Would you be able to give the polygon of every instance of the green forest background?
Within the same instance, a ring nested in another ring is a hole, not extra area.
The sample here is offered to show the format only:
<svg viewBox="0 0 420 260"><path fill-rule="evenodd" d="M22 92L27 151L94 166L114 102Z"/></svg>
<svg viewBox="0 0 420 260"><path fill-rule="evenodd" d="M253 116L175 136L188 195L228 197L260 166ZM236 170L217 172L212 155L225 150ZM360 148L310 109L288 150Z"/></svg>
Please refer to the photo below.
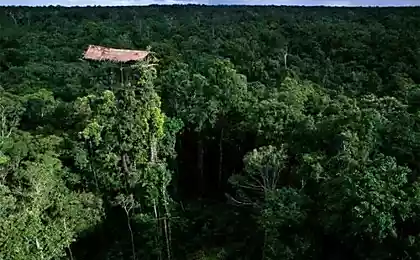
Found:
<svg viewBox="0 0 420 260"><path fill-rule="evenodd" d="M347 260L420 259L420 8L239 7L178 6L63 8L0 7L0 260L8 260L193 259ZM123 85L119 84L119 64L82 60L82 54L89 44L153 51L152 59L130 67Z"/></svg>

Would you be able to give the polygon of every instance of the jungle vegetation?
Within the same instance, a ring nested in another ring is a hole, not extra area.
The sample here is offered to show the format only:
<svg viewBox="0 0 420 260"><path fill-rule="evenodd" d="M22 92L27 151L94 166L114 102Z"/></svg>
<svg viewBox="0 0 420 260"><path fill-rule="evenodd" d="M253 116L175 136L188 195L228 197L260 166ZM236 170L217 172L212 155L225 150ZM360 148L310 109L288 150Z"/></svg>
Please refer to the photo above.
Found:
<svg viewBox="0 0 420 260"><path fill-rule="evenodd" d="M371 260L420 259L420 8L365 8L213 6L175 6L66 8L62 7L0 7L0 260L122 260L216 259L283 260ZM89 44L131 49L151 49L154 61L138 62L122 85L118 77L119 64L82 60L82 54Z"/></svg>

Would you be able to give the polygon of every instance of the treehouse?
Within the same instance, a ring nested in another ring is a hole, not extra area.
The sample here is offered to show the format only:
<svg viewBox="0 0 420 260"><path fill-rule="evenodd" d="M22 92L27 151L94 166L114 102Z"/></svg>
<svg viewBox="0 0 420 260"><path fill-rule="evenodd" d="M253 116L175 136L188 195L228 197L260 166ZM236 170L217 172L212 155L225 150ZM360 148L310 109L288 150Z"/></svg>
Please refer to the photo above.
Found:
<svg viewBox="0 0 420 260"><path fill-rule="evenodd" d="M126 83L130 84L130 82L134 79L133 66L136 62L141 61L146 61L149 59L151 52L143 50L139 50L117 49L94 45L90 45L84 53L84 60L102 61L106 63L99 66L107 72L107 76L101 75L97 75L103 80L107 81L107 84L114 84L119 81L122 84Z"/></svg>

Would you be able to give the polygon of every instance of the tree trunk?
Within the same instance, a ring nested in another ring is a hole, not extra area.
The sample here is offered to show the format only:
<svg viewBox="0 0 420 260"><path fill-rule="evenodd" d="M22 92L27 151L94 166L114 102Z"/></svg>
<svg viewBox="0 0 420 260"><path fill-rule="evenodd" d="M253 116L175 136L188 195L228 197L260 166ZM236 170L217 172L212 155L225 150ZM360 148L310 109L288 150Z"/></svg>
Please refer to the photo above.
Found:
<svg viewBox="0 0 420 260"><path fill-rule="evenodd" d="M153 207L155 216L156 224L156 232L155 241L156 245L159 245L159 241L161 238L161 233L159 220L159 216L157 207L156 202L157 201L153 200ZM159 250L159 254L158 259L162 259L162 254L161 250Z"/></svg>
<svg viewBox="0 0 420 260"><path fill-rule="evenodd" d="M73 257L72 251L70 247L71 246L67 246L67 247L69 254L70 260L71 260L75 259Z"/></svg>
<svg viewBox="0 0 420 260"><path fill-rule="evenodd" d="M164 224L165 238L166 242L167 258L169 260L171 259L170 241L169 236L169 225L166 215L163 221L164 221Z"/></svg>
<svg viewBox="0 0 420 260"><path fill-rule="evenodd" d="M18 25L17 21L14 14L12 12L8 12L9 16L13 19L15 25Z"/></svg>
<svg viewBox="0 0 420 260"><path fill-rule="evenodd" d="M125 173L124 175L125 177L125 189L127 193L130 186L129 182L130 170L130 160L127 154L125 152L122 156L122 163L123 169Z"/></svg>
<svg viewBox="0 0 420 260"><path fill-rule="evenodd" d="M163 185L162 190L164 201L165 212L164 221L164 228L166 241L167 259L170 260L171 258L171 234L170 219L169 217L170 215L167 203L168 203L168 198L165 185L164 187Z"/></svg>
<svg viewBox="0 0 420 260"><path fill-rule="evenodd" d="M130 220L129 211L126 210L127 222L127 224L130 234L131 241L132 251L133 260L136 260L135 248L134 239L133 231L132 230Z"/></svg>

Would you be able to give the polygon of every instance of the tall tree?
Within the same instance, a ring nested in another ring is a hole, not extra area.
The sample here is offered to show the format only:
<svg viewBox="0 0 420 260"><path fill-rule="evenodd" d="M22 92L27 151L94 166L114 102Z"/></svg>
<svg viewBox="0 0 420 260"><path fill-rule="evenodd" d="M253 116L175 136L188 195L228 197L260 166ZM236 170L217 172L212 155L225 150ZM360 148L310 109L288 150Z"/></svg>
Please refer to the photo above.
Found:
<svg viewBox="0 0 420 260"><path fill-rule="evenodd" d="M101 193L110 201L116 200L117 204L123 208L126 214L131 240L132 258L136 259L136 244L133 234L142 230L135 231L130 223L134 220L150 224L156 228L154 236L150 238L158 249L157 253L158 257L171 258L170 218L170 199L167 192L167 187L171 180L171 175L166 166L166 158L157 153L165 149L164 155L170 154L174 144L166 140L172 139L167 135L174 135L176 130L165 133L165 116L160 109L160 99L155 90L153 84L156 72L153 67L146 63L141 63L137 65L140 78L136 86L125 84L112 90L106 90L100 95L91 95L80 98L74 103L76 115L81 119L80 123L79 141L75 142L74 153L76 164L80 170L81 177L85 179L85 184L93 191Z"/></svg>

